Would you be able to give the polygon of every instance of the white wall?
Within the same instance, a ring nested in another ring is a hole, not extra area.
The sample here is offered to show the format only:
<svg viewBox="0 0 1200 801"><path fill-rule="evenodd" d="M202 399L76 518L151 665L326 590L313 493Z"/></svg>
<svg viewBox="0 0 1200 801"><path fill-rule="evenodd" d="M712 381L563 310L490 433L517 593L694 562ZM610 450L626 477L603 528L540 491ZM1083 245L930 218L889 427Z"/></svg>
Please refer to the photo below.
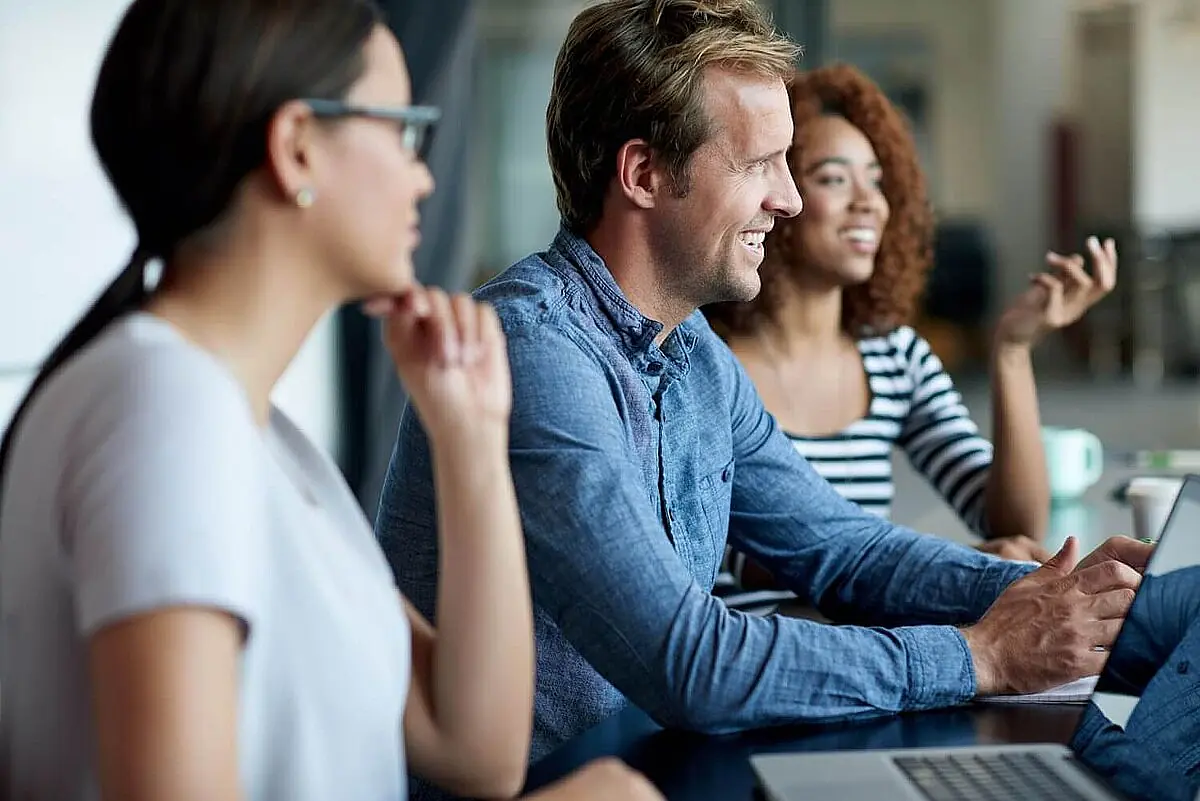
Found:
<svg viewBox="0 0 1200 801"><path fill-rule="evenodd" d="M102 51L124 4L123 0L49 0L37 3L6 3L0 6L0 251L5 261L0 306L0 364L15 366L34 364L126 258L133 245L133 236L95 161L87 137L88 102Z"/></svg>
<svg viewBox="0 0 1200 801"><path fill-rule="evenodd" d="M1076 32L1078 60L1074 72L1072 96L1072 114L1078 124L1080 136L1079 191L1079 210L1081 222L1113 223L1126 226L1131 221L1133 168L1132 140L1133 126L1134 15L1132 8L1117 8L1084 12L1077 17Z"/></svg>
<svg viewBox="0 0 1200 801"><path fill-rule="evenodd" d="M0 376L0 433L4 430L7 422L19 403L29 383L32 379L32 372L23 368Z"/></svg>
<svg viewBox="0 0 1200 801"><path fill-rule="evenodd" d="M87 117L91 92L103 51L127 0L0 0L0 259L0 427L4 426L35 365L126 260L134 244L132 228L121 212L96 161L88 138ZM333 448L336 431L336 389L334 381L334 338L327 323L307 345L279 387L279 402L322 446Z"/></svg>
<svg viewBox="0 0 1200 801"><path fill-rule="evenodd" d="M591 0L483 0L478 28L481 68L477 85L479 130L488 132L476 143L473 193L483 212L474 216L479 226L476 239L480 247L474 262L489 272L497 272L531 252L544 248L555 234L560 220L548 159L545 130L545 115L551 88L554 62L572 20Z"/></svg>
<svg viewBox="0 0 1200 801"><path fill-rule="evenodd" d="M932 193L941 215L979 215L990 223L1000 253L995 285L998 305L1024 288L1028 273L1041 265L1048 238L1050 188L1048 170L1050 124L1063 109L1071 88L1073 51L1069 0L833 0L831 7L835 36L866 33L923 36L934 52L930 147L934 160Z"/></svg>
<svg viewBox="0 0 1200 801"><path fill-rule="evenodd" d="M1069 0L1001 0L993 5L993 31L995 54L992 64L997 83L990 118L995 126L991 164L995 171L996 205L992 221L1001 264L996 283L998 307L1027 287L1028 274L1043 268L1045 250L1050 245L1051 177L1050 146L1051 122L1063 111L1071 77L1067 64L1074 58L1072 16Z"/></svg>
<svg viewBox="0 0 1200 801"><path fill-rule="evenodd" d="M87 103L104 44L124 5L123 0L48 0L38 3L0 3L0 257L0 425L4 425L30 378L31 369L126 257L134 239L96 165L87 140Z"/></svg>
<svg viewBox="0 0 1200 801"><path fill-rule="evenodd" d="M1133 111L1135 123L1133 139L1134 167L1134 214L1137 222L1145 226L1200 226L1200 150L1197 146L1197 133L1200 129L1200 104L1194 100L1195 75L1200 74L1200 22L1177 19L1172 16L1183 6L1177 3L1143 2L1137 8Z"/></svg>
<svg viewBox="0 0 1200 801"><path fill-rule="evenodd" d="M932 193L939 201L940 211L952 214L990 214L994 206L994 175L989 157L994 142L992 104L994 96L993 33L991 29L992 1L980 0L831 0L831 21L835 43L839 36L871 34L913 35L925 38L933 52L931 115L931 146L936 162ZM831 47L830 59L838 59L837 47Z"/></svg>

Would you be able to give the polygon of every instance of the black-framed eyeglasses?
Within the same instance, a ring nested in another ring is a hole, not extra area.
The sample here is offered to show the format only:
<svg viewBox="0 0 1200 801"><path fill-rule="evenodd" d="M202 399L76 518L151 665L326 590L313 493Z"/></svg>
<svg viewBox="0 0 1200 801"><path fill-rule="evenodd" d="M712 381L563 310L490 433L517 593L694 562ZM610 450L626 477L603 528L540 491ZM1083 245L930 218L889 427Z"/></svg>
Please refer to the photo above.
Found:
<svg viewBox="0 0 1200 801"><path fill-rule="evenodd" d="M391 121L399 124L403 146L422 160L426 158L434 127L441 117L441 109L431 106L385 107L353 104L338 100L320 99L303 99L302 102L309 106L315 116L325 118L359 117Z"/></svg>

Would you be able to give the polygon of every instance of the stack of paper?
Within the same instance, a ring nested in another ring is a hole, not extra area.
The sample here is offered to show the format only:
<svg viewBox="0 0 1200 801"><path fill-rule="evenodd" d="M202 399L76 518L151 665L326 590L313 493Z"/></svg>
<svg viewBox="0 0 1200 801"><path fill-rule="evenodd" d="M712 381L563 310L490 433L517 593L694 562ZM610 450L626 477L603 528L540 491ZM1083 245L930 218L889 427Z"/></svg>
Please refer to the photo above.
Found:
<svg viewBox="0 0 1200 801"><path fill-rule="evenodd" d="M979 702L1005 704L1044 704L1083 703L1087 702L1093 693L1099 676L1090 676L1036 693L994 696L977 699Z"/></svg>

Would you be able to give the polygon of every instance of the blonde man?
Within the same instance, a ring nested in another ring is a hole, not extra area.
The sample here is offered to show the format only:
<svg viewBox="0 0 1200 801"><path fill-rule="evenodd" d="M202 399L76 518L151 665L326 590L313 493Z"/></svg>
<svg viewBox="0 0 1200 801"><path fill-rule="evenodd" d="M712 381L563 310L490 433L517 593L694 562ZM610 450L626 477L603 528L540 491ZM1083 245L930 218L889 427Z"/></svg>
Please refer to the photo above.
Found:
<svg viewBox="0 0 1200 801"><path fill-rule="evenodd" d="M777 218L798 215L802 206L785 157L794 133L786 86L798 52L772 29L753 0L606 0L578 15L558 56L547 119L550 157L564 225L548 249L513 266L477 293L496 306L507 334L515 395L508 450L525 528L538 643L533 759L632 702L664 724L708 732L952 705L981 694L1041 689L1097 671L1128 602L1138 571L1147 549L1131 541L1112 543L1077 566L1073 544L1040 570L896 527L842 499L800 456L767 413L738 362L695 310L711 301L752 299L758 291L763 237ZM430 450L412 409L403 421L376 528L404 592L432 616L438 576L435 501ZM710 593L728 539L769 567L785 584L832 616L904 628L837 627L781 617L761 619L731 612Z"/></svg>

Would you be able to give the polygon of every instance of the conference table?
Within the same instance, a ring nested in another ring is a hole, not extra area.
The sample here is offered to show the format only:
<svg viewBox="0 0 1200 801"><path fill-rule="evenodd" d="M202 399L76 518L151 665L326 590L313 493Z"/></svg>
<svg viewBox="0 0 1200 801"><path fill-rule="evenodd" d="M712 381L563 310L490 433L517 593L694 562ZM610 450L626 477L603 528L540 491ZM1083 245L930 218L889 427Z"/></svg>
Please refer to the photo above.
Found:
<svg viewBox="0 0 1200 801"><path fill-rule="evenodd" d="M645 713L631 706L560 747L530 767L527 791L542 787L599 757L616 756L642 772L672 801L746 801L761 799L748 759L754 753L799 752L1046 742L1067 743L1083 708L1080 704L1002 705L978 702L950 709L888 716L837 724L796 726L715 737L659 728ZM1079 499L1053 505L1047 545L1054 550L1070 536L1078 537L1084 554L1114 534L1131 534L1129 509L1116 499L1114 491L1130 478L1147 472L1111 463L1098 483ZM959 539L962 525L949 509L930 509L914 520L904 521L918 530Z"/></svg>
<svg viewBox="0 0 1200 801"><path fill-rule="evenodd" d="M1052 503L1046 542L1047 548L1053 552L1061 546L1070 535L1079 539L1080 553L1086 553L1101 544L1106 538L1118 534L1133 535L1131 514L1127 505L1116 500L1115 491L1133 477L1145 475L1169 475L1167 473L1136 469L1114 459L1106 464L1102 477L1082 496L1076 499ZM897 513L897 521L916 530L945 537L962 542L978 541L967 533L963 524L952 509L943 503L933 504L923 503L918 510L904 510L899 498L897 510L907 512L902 516Z"/></svg>

